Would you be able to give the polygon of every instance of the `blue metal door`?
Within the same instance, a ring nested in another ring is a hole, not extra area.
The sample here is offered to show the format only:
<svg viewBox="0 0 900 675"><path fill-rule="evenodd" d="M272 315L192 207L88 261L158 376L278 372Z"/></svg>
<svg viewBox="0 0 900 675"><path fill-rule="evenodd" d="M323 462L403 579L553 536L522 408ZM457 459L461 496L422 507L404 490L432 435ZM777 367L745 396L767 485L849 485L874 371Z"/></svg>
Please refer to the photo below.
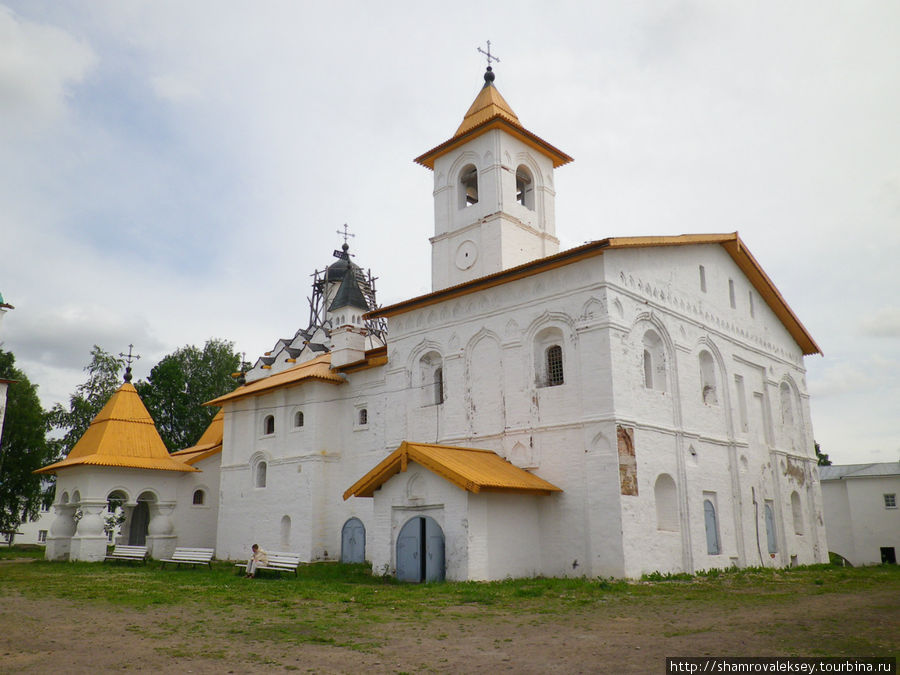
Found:
<svg viewBox="0 0 900 675"><path fill-rule="evenodd" d="M417 516L407 521L401 529L397 541L397 580L417 583L422 582L441 581L445 579L444 545L444 535L438 523L433 518Z"/></svg>
<svg viewBox="0 0 900 675"><path fill-rule="evenodd" d="M359 519L354 517L349 519L343 526L342 533L341 562L346 563L360 563L365 562L365 528L363 524Z"/></svg>
<svg viewBox="0 0 900 675"><path fill-rule="evenodd" d="M707 548L708 554L715 555L720 554L720 546L715 508L710 500L704 500L704 507L705 525L707 544Z"/></svg>

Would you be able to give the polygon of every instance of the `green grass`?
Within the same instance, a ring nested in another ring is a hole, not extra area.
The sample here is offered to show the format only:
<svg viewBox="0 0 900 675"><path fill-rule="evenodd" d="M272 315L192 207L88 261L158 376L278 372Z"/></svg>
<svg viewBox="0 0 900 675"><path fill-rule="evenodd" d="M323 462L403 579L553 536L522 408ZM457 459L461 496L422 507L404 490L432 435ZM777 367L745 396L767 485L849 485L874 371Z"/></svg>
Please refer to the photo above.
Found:
<svg viewBox="0 0 900 675"><path fill-rule="evenodd" d="M250 642L267 640L285 644L312 643L369 651L385 644L385 625L426 626L433 620L452 618L536 624L602 610L611 616L625 616L640 609L673 615L705 608L746 609L788 607L798 595L876 592L883 598L900 597L900 566L851 568L822 565L788 569L754 568L693 575L653 573L640 580L532 578L483 583L400 584L390 577L373 576L366 565L313 564L301 566L296 577L270 574L250 581L237 574L231 563L216 563L210 568L160 568L158 561L142 565L123 563L63 563L38 560L26 564L4 563L0 579L0 596L61 599L128 609L164 609L165 618L154 624L153 633L191 640L222 632ZM702 631L702 626L684 630L673 624L666 637ZM852 633L841 646L851 650L862 645ZM145 635L146 628L127 626L126 630ZM28 557L32 553L13 548L17 558ZM759 629L775 631L772 624Z"/></svg>

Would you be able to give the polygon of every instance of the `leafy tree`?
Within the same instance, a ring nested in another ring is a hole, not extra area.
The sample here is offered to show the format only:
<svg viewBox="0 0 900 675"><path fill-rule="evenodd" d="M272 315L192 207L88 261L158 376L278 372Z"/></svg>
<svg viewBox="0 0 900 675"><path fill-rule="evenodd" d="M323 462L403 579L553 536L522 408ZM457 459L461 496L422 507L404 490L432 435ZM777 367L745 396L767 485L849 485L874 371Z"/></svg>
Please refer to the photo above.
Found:
<svg viewBox="0 0 900 675"><path fill-rule="evenodd" d="M815 452L817 459L817 464L820 466L828 466L832 464L827 454L821 452L819 443L814 441Z"/></svg>
<svg viewBox="0 0 900 675"><path fill-rule="evenodd" d="M216 412L215 408L203 407L203 403L233 390L238 384L231 375L241 367L241 356L236 353L232 342L213 338L207 341L202 350L195 345L187 345L164 357L151 371L147 381L138 381L136 387L150 413L163 440L170 451L192 446L196 442L208 426Z"/></svg>
<svg viewBox="0 0 900 675"><path fill-rule="evenodd" d="M88 374L87 381L77 386L75 392L70 398L68 411L57 403L49 413L51 427L64 431L63 437L53 441L60 455L67 454L83 435L93 420L122 382L119 374L124 365L124 361L105 351L100 347L94 344L91 354L91 361L84 369Z"/></svg>
<svg viewBox="0 0 900 675"><path fill-rule="evenodd" d="M0 531L14 532L22 521L36 519L41 504L49 504L53 497L53 482L32 473L37 469L52 462L56 457L51 445L46 441L47 416L40 403L35 387L23 372L16 368L13 354L0 350L0 378L14 381L7 389L7 403L0 445ZM11 534L10 545L14 538Z"/></svg>

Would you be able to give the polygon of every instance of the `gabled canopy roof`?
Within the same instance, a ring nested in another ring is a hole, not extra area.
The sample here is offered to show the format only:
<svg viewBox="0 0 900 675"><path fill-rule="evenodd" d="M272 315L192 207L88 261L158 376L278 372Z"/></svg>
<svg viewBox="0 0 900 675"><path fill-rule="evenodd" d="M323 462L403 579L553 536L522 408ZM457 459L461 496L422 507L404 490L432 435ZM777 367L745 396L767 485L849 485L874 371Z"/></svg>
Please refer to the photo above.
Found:
<svg viewBox="0 0 900 675"><path fill-rule="evenodd" d="M457 147L495 128L501 128L551 159L555 168L572 161L571 157L526 129L521 125L518 118L493 84L494 75L489 67L485 75L485 84L466 113L462 122L452 138L418 157L414 161L433 170L436 159Z"/></svg>
<svg viewBox="0 0 900 675"><path fill-rule="evenodd" d="M171 456L187 464L192 465L201 460L221 452L223 444L224 416L224 410L220 409L211 421L209 425L195 445L172 453Z"/></svg>
<svg viewBox="0 0 900 675"><path fill-rule="evenodd" d="M381 308L366 314L366 318L387 317L398 315L422 307L483 290L603 254L607 251L616 249L717 244L724 248L779 319L806 355L821 353L821 350L772 282L741 240L737 232L721 234L695 234L671 236L645 236L609 238L596 241L467 282Z"/></svg>
<svg viewBox="0 0 900 675"><path fill-rule="evenodd" d="M110 398L65 459L37 470L35 473L48 474L71 466L86 465L192 472L196 469L171 457L157 431L153 421L132 384L125 382Z"/></svg>
<svg viewBox="0 0 900 675"><path fill-rule="evenodd" d="M474 493L493 492L545 495L562 490L548 482L510 463L495 453L488 450L429 444L403 442L397 449L348 489L342 496L345 500L352 496L363 497L372 497L375 491L394 475L407 470L409 460L413 461L461 488Z"/></svg>
<svg viewBox="0 0 900 675"><path fill-rule="evenodd" d="M295 385L307 380L316 380L338 384L344 383L345 379L330 369L331 353L326 353L296 366L240 387L228 394L219 397L204 404L220 406L226 402L266 393L271 390L285 386Z"/></svg>

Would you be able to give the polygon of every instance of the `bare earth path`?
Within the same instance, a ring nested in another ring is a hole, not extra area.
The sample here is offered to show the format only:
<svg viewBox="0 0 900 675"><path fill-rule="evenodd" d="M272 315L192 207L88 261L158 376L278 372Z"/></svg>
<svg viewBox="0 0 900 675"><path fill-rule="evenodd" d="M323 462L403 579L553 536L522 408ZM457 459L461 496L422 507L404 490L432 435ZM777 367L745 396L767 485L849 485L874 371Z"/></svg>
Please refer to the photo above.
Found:
<svg viewBox="0 0 900 675"><path fill-rule="evenodd" d="M800 596L788 603L736 603L730 606L682 606L671 603L652 603L648 606L593 605L561 616L498 611L494 606L489 614L470 605L450 607L423 624L404 618L364 628L379 646L363 650L266 638L267 630L285 629L283 618L243 628L240 606L223 616L201 606L143 610L55 599L27 599L15 593L3 595L0 605L0 672L52 673L98 673L124 670L183 673L230 673L299 671L328 673L459 672L572 673L662 673L666 656L828 655L821 650L864 631L874 656L897 655L900 632L900 604L897 597L871 591Z"/></svg>

